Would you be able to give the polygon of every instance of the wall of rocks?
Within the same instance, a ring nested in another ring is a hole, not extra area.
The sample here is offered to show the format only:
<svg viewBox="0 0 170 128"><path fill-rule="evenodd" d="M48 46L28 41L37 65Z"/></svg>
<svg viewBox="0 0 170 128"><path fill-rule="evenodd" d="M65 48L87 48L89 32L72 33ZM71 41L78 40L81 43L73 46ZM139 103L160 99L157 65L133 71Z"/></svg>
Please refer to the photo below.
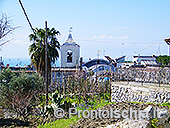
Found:
<svg viewBox="0 0 170 128"><path fill-rule="evenodd" d="M111 101L114 102L120 102L125 101L136 102L134 101L141 102L150 102L159 103L170 102L170 88L158 87L153 87L145 86L135 85L118 83L113 82L111 88L111 99L112 97Z"/></svg>
<svg viewBox="0 0 170 128"><path fill-rule="evenodd" d="M170 69L166 68L128 68L130 69L123 68L125 69L120 68L116 68L114 74L114 79L117 81L133 81L140 82L155 83L166 84L170 84Z"/></svg>

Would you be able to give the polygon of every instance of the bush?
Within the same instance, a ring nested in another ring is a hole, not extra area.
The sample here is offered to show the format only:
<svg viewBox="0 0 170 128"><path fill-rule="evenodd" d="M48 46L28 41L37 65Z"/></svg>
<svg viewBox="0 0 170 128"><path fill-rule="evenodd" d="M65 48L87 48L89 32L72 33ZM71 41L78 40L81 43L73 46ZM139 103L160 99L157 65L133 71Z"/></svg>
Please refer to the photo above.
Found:
<svg viewBox="0 0 170 128"><path fill-rule="evenodd" d="M161 55L157 57L156 60L157 61L163 65L168 65L168 64L170 60L169 61L169 56L165 55L161 56Z"/></svg>
<svg viewBox="0 0 170 128"><path fill-rule="evenodd" d="M20 73L16 73L12 72L8 67L7 69L3 69L0 75L0 105L4 107L17 113L18 116L28 116L34 106L36 106L36 103L39 104L35 101L38 99L39 93L40 95L42 91L43 93L44 87L43 82L43 78L38 76L38 74L34 73L35 74Z"/></svg>

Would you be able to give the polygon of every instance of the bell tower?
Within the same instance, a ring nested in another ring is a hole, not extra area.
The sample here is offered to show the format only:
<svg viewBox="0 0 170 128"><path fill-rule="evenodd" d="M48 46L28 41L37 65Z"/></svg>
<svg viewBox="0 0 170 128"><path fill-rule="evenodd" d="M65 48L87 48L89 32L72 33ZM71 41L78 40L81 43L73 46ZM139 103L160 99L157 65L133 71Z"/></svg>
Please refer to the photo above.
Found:
<svg viewBox="0 0 170 128"><path fill-rule="evenodd" d="M78 65L79 64L80 52L80 46L73 40L72 33L72 29L74 28L70 27L69 32L68 38L64 44L63 42L63 45L61 47L61 67L66 68L75 68L77 64Z"/></svg>

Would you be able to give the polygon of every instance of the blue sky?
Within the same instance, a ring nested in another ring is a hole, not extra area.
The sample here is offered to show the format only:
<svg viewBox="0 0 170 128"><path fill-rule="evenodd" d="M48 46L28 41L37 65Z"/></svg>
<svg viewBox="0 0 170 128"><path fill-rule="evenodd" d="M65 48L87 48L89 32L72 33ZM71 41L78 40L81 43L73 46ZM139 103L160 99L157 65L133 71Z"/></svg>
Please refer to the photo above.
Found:
<svg viewBox="0 0 170 128"><path fill-rule="evenodd" d="M32 23L33 27L44 28L44 23L47 19L49 27L54 27L61 32L61 36L58 37L61 45L67 39L69 26L73 26L73 35L74 39L81 47L81 54L85 59L97 57L97 51L100 50L100 57L102 57L105 50L105 55L108 55L114 58L125 54L130 61L132 55L151 55L168 54L168 47L164 41L164 38L170 37L170 13L169 9L170 1L168 0L99 0L47 0L22 0L23 4ZM21 8L19 4L18 0L0 0L0 12L5 13L13 20L13 25L20 26L20 28L16 30L12 36L9 36L14 39L9 43L3 46L0 54L5 58L29 58L28 48L31 43L29 40L28 35L32 33Z"/></svg>

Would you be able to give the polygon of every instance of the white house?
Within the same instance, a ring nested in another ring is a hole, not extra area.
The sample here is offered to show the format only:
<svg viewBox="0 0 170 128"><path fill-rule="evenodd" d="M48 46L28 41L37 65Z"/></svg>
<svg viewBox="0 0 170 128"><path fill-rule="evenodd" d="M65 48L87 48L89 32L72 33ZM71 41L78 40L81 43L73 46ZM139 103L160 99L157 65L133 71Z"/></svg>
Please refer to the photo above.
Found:
<svg viewBox="0 0 170 128"><path fill-rule="evenodd" d="M143 56L137 55L139 56L133 56L133 62L138 65L146 65L144 66L149 65L157 65L156 56L152 55L154 56Z"/></svg>

